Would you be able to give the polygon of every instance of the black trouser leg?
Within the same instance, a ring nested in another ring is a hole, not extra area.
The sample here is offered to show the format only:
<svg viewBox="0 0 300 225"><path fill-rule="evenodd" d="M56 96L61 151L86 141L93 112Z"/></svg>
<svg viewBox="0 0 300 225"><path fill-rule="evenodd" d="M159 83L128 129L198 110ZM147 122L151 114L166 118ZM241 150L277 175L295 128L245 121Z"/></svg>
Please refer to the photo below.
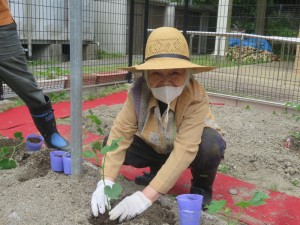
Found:
<svg viewBox="0 0 300 225"><path fill-rule="evenodd" d="M127 151L124 164L127 165L131 165L137 168L150 167L150 173L148 173L144 172L144 175L135 177L135 183L139 185L142 185L147 186L155 176L163 164L164 164L168 157L168 155L160 154L153 150L153 148L147 144L140 138L138 136L134 136L134 139Z"/></svg>
<svg viewBox="0 0 300 225"><path fill-rule="evenodd" d="M162 154L160 154L153 150L153 148L147 144L139 137L135 135L133 139L133 141L127 150L125 160L123 164L126 165L130 165L134 167L139 168L152 167L157 172L163 164L164 164L168 157L168 155ZM107 142L108 136L106 136L103 142L103 146L105 146Z"/></svg>
<svg viewBox="0 0 300 225"><path fill-rule="evenodd" d="M153 148L146 143L139 137L135 135L133 141L128 149L127 148L125 160L123 164L126 165L130 165L137 168L141 168L150 167L150 173L146 173L145 171L143 176L137 176L135 180L136 183L142 185L148 185L153 178L167 159L169 155L161 154L160 154L153 150ZM105 146L108 138L108 136L107 135L103 142L104 147Z"/></svg>
<svg viewBox="0 0 300 225"><path fill-rule="evenodd" d="M46 104L44 97L43 90L39 87L38 87L35 79L32 73L28 70L26 60L23 54L13 57L4 60L0 60L0 79L4 81L24 102L30 109L38 109Z"/></svg>
<svg viewBox="0 0 300 225"><path fill-rule="evenodd" d="M211 203L212 197L212 188L220 161L224 158L224 151L226 148L226 143L221 135L215 130L211 128L205 128L202 136L202 140L199 146L199 150L196 157L190 166L192 176L190 193L203 195L203 207Z"/></svg>

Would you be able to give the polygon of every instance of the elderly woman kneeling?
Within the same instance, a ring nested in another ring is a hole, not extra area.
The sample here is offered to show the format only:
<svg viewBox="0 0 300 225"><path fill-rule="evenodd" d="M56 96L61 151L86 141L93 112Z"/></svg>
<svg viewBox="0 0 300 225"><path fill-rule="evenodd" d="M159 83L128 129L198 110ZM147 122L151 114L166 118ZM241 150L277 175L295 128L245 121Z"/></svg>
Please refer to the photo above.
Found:
<svg viewBox="0 0 300 225"><path fill-rule="evenodd" d="M113 185L122 165L129 165L139 168L150 167L150 172L135 178L135 183L146 186L142 191L138 191L124 199L109 212L111 220L119 219L120 222L130 219L142 213L156 201L161 194L166 194L173 186L187 167L191 170L192 176L190 193L203 195L203 207L211 202L212 196L212 187L220 162L223 158L226 145L209 107L208 97L203 87L193 77L194 73L211 71L213 67L203 66L191 63L188 45L182 33L177 29L169 27L161 27L153 31L147 40L144 63L123 69L134 72L139 71L143 72L143 76L137 79L130 90L127 99L115 120L110 133L106 141L110 145L112 141L120 137L124 137L116 151L107 153L105 157L105 182L99 181L96 189L92 196L91 206L94 216L105 212L106 200L104 189L105 185Z"/></svg>

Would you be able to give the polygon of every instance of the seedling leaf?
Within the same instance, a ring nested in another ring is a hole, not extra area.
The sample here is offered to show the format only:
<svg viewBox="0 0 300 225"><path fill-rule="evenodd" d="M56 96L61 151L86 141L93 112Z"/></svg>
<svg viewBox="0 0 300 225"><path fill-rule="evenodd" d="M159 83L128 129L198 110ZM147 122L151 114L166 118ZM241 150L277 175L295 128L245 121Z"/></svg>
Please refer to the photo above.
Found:
<svg viewBox="0 0 300 225"><path fill-rule="evenodd" d="M122 188L120 184L118 183L114 183L112 187L108 186L109 185L105 186L104 191L107 196L111 199L118 199L120 194L121 194L122 190Z"/></svg>
<svg viewBox="0 0 300 225"><path fill-rule="evenodd" d="M22 133L23 132L15 132L14 135L15 138L21 141L25 140L24 139Z"/></svg>
<svg viewBox="0 0 300 225"><path fill-rule="evenodd" d="M116 150L119 146L118 144L122 139L123 141L123 137L116 139L112 140L112 141L111 145L107 145L102 148L101 150L101 154L106 154L107 152L111 152Z"/></svg>
<svg viewBox="0 0 300 225"><path fill-rule="evenodd" d="M0 169L12 169L17 167L16 161L10 158L8 159L1 159L0 162Z"/></svg>
<svg viewBox="0 0 300 225"><path fill-rule="evenodd" d="M95 158L96 156L96 154L92 151L89 150L82 152L82 155L86 158Z"/></svg>
<svg viewBox="0 0 300 225"><path fill-rule="evenodd" d="M102 148L102 144L101 143L96 141L97 142L93 142L92 145L92 149L95 150L99 150L99 152Z"/></svg>
<svg viewBox="0 0 300 225"><path fill-rule="evenodd" d="M231 211L230 208L226 207L224 211L225 215L230 216Z"/></svg>
<svg viewBox="0 0 300 225"><path fill-rule="evenodd" d="M207 206L205 207L207 208L209 213L212 214L214 214L220 212L226 204L227 203L226 200L222 200L218 201L214 200Z"/></svg>
<svg viewBox="0 0 300 225"><path fill-rule="evenodd" d="M248 201L245 201L237 202L235 205L240 207L244 209L250 206L259 206L265 204L265 201L264 200L269 198L269 196L261 192L255 192L254 196Z"/></svg>
<svg viewBox="0 0 300 225"><path fill-rule="evenodd" d="M100 128L97 129L97 130L100 135L103 135L104 133L102 129Z"/></svg>
<svg viewBox="0 0 300 225"><path fill-rule="evenodd" d="M300 111L300 104L298 103L287 102L286 105L286 106L294 108L296 110Z"/></svg>
<svg viewBox="0 0 300 225"><path fill-rule="evenodd" d="M0 150L0 159L1 159L10 154L10 152L8 148L9 147L3 146L5 147L1 147Z"/></svg>
<svg viewBox="0 0 300 225"><path fill-rule="evenodd" d="M98 117L94 115L92 110L87 111L91 114L86 117L89 118L92 122L93 123L94 123L99 126L103 123L102 122Z"/></svg>

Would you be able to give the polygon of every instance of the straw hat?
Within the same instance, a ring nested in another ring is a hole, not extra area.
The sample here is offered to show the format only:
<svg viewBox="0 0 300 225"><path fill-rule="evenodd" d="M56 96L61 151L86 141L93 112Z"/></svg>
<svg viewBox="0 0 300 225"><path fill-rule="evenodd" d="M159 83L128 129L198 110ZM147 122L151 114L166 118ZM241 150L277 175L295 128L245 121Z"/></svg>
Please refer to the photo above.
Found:
<svg viewBox="0 0 300 225"><path fill-rule="evenodd" d="M172 69L190 69L194 72L203 72L211 70L216 67L203 66L195 64L190 62L190 57L189 50L187 42L185 38L181 32L175 28L171 27L161 27L156 29L149 35L146 46L145 53L145 60L143 64L135 65L130 67L120 68L122 69L134 72L135 71L151 70Z"/></svg>

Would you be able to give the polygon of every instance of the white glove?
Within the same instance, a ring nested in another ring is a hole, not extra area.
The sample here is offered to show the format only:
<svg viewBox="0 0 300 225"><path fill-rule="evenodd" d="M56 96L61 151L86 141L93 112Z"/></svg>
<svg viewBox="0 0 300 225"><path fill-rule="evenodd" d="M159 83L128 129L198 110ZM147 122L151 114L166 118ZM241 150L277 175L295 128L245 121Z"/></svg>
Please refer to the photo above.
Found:
<svg viewBox="0 0 300 225"><path fill-rule="evenodd" d="M146 209L152 205L152 202L140 191L138 191L133 194L132 195L125 198L116 206L109 212L110 218L110 220L114 220L118 218L119 218L119 222L121 222L125 220L128 220L140 214L146 210Z"/></svg>
<svg viewBox="0 0 300 225"><path fill-rule="evenodd" d="M105 195L104 190L105 186L109 186L112 187L114 183L113 181L107 180L105 178L104 183L102 179L98 182L97 187L92 196L91 203L92 212L95 217L96 217L99 215L99 211L102 214L106 213L105 212L105 210L106 206L109 211L110 209L110 199L109 197Z"/></svg>

